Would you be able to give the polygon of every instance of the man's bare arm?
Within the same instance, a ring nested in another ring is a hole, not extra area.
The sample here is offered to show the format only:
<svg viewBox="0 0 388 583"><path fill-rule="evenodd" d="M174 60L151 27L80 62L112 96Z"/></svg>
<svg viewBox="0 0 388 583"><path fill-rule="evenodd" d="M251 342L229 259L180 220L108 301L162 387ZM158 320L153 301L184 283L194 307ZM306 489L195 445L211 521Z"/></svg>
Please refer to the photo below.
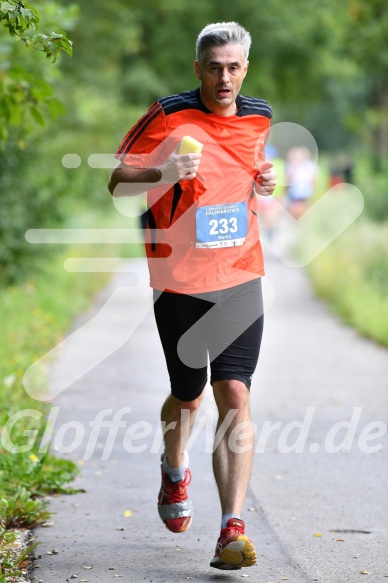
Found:
<svg viewBox="0 0 388 583"><path fill-rule="evenodd" d="M160 169L156 168L147 168L141 169L120 165L113 170L108 187L109 190L112 195L117 197L124 196L134 196L144 193L149 188L147 184L154 185L161 181L162 173ZM115 188L122 183L123 187Z"/></svg>
<svg viewBox="0 0 388 583"><path fill-rule="evenodd" d="M125 196L133 196L141 194L154 187L163 184L174 184L181 180L190 180L195 178L199 165L201 157L201 153L186 154L178 155L179 144L164 164L151 168L136 168L127 166L120 164L113 170L108 187L111 194L116 197Z"/></svg>

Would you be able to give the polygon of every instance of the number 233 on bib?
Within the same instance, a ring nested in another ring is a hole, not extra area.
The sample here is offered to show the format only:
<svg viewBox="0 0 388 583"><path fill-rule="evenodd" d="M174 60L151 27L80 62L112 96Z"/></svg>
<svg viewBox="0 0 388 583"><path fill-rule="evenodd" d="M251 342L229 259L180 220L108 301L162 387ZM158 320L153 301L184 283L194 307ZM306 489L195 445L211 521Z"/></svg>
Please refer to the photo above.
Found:
<svg viewBox="0 0 388 583"><path fill-rule="evenodd" d="M199 207L196 211L196 248L216 248L238 246L243 244L247 235L248 223L247 202L240 202L209 206Z"/></svg>

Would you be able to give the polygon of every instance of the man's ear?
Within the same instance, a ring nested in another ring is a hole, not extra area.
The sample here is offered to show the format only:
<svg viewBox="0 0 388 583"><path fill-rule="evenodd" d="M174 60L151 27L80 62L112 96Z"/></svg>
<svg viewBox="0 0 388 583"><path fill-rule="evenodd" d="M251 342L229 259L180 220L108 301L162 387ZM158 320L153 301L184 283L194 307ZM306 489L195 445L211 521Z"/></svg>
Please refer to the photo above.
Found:
<svg viewBox="0 0 388 583"><path fill-rule="evenodd" d="M201 79L201 71L200 66L197 60L195 60L194 63L194 68L196 76L200 81Z"/></svg>

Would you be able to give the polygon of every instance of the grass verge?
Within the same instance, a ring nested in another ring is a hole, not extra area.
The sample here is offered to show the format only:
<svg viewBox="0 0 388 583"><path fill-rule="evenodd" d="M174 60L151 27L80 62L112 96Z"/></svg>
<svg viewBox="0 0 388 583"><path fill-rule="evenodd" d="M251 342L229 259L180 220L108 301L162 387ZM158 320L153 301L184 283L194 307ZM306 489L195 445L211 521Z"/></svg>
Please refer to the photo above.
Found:
<svg viewBox="0 0 388 583"><path fill-rule="evenodd" d="M23 386L23 376L26 369L60 341L75 316L87 308L93 297L108 280L109 275L102 273L68 273L63 266L66 257L121 257L138 256L141 251L139 246L128 247L109 245L60 246L57 251L40 262L34 261L33 273L18 285L0 288L0 317L2 332L0 339L0 426L1 430L0 449L0 583L11 581L28 566L28 555L35 545L17 550L17 529L29 528L46 522L49 517L45 497L49 494L71 493L75 490L68 486L79 470L72 462L52 456L49 452L42 454L38 451L45 426L48 407L44 402L35 400L26 393ZM76 228L87 227L119 228L132 226L113 211L112 216L78 217ZM11 419L17 417L18 412L31 409L39 413L35 416L22 416L13 424ZM39 245L35 252L39 255Z"/></svg>
<svg viewBox="0 0 388 583"><path fill-rule="evenodd" d="M388 271L387 267L388 247L388 223L377 223L362 217L357 221L337 239L318 257L309 265L308 270L312 278L314 287L318 295L328 301L333 310L347 323L355 327L361 334L370 338L378 343L388 347Z"/></svg>

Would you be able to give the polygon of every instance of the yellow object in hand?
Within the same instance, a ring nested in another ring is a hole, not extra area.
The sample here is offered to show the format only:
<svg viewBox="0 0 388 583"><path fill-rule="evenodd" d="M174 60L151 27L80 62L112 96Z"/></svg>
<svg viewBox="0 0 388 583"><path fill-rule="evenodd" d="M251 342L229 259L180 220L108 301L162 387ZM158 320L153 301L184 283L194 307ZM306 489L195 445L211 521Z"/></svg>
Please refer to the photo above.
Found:
<svg viewBox="0 0 388 583"><path fill-rule="evenodd" d="M182 139L178 153L178 154L199 153L202 151L203 146L204 145L195 139L189 136L184 136Z"/></svg>

